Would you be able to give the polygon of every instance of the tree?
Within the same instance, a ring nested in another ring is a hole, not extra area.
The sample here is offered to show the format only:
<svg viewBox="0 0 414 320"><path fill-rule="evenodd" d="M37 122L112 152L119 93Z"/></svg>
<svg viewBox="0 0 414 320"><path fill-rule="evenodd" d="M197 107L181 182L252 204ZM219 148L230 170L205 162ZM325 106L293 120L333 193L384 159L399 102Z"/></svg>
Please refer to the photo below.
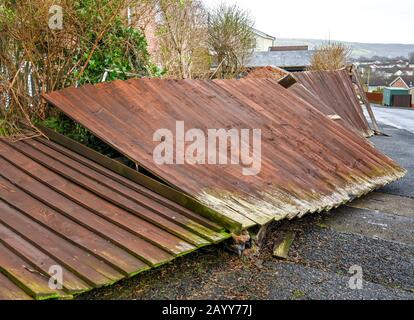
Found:
<svg viewBox="0 0 414 320"><path fill-rule="evenodd" d="M201 1L197 0L158 0L159 16L159 22L157 28L158 39L160 48L159 49L158 58L167 72L167 76L180 79L199 77L208 72L210 67L210 58L207 46L207 15Z"/></svg>
<svg viewBox="0 0 414 320"><path fill-rule="evenodd" d="M248 12L240 8L236 5L227 5L222 3L209 14L209 19L208 34L209 32L208 42L211 49L215 54L218 67L216 74L222 78L233 77L242 70L247 60L253 52L255 44L255 36L253 32L254 21L250 16Z"/></svg>
<svg viewBox="0 0 414 320"><path fill-rule="evenodd" d="M28 1L0 0L0 106L6 106L0 108L0 134L13 134L18 132L18 123L24 120L35 129L33 123L45 119L51 115L51 111L41 97L42 93L61 89L81 83L94 83L101 80L105 70L112 70L109 79L126 78L129 74L149 75L151 67L145 41L140 31L129 28L126 13L127 7L131 7L148 0L61 0L57 2L52 0L34 0Z"/></svg>
<svg viewBox="0 0 414 320"><path fill-rule="evenodd" d="M337 70L346 67L349 58L351 54L351 49L344 44L340 43L329 42L329 43L324 44L317 48L315 53L311 59L311 70Z"/></svg>

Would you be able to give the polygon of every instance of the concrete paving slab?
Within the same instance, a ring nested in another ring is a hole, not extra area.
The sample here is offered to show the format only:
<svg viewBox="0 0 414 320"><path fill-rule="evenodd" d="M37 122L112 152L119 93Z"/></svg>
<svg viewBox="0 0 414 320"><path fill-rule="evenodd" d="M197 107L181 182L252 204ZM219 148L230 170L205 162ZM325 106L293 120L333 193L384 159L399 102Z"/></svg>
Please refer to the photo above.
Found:
<svg viewBox="0 0 414 320"><path fill-rule="evenodd" d="M378 211L391 214L405 216L405 217L414 218L414 199L383 193L375 192L370 194L363 198L354 201L348 204L349 208L350 207L368 210Z"/></svg>
<svg viewBox="0 0 414 320"><path fill-rule="evenodd" d="M386 240L408 245L414 246L414 219L389 214L378 211L349 208L344 207L336 210L330 214L323 217L320 224L340 232L360 235L374 239L379 239Z"/></svg>

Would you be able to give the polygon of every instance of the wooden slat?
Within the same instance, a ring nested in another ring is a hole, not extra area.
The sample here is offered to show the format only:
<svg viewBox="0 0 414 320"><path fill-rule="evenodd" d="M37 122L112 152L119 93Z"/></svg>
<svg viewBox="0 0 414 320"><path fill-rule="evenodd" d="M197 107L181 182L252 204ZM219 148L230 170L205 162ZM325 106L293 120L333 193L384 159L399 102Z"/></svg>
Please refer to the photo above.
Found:
<svg viewBox="0 0 414 320"><path fill-rule="evenodd" d="M33 298L28 295L24 290L19 287L14 283L7 277L0 272L0 299L1 301L6 300L32 300Z"/></svg>
<svg viewBox="0 0 414 320"><path fill-rule="evenodd" d="M45 139L36 138L31 141L43 144L70 158L79 163L81 163L86 167L102 174L108 177L149 198L179 213L211 230L222 233L225 229L220 225L209 220L200 215L193 212L158 194L122 176L115 173L101 165L62 146ZM75 144L79 147L79 151L85 151L86 147L73 141L69 141ZM91 149L87 150L92 153L96 153ZM104 156L100 155L98 156L102 158ZM114 161L107 158L108 161ZM68 139L67 138L60 136L62 138Z"/></svg>
<svg viewBox="0 0 414 320"><path fill-rule="evenodd" d="M58 161L63 165L66 170L73 169L76 173L70 172L65 174L59 170L58 172L70 178L77 179L79 173L82 177L91 179L118 194L160 215L169 221L179 226L179 228L167 229L167 230L197 246L208 244L205 240L193 236L195 235L213 242L222 238L222 235L208 228L212 225L205 223L202 224L182 214L184 210L180 210L179 206L171 203L167 204L163 201L154 200L154 197L162 199L161 197L154 194L150 198L147 191L146 193L143 188L137 189L134 184L130 182L126 185L98 171L92 170L79 161L80 159L74 160L58 151L39 142L31 140L24 142L51 158L41 162L40 159L27 150L31 156L36 157L37 161L50 168L53 167L58 170L57 166L53 166L52 160ZM157 223L158 226L165 227L163 220ZM89 185L89 181L87 181L85 186ZM128 204L123 201L126 206Z"/></svg>
<svg viewBox="0 0 414 320"><path fill-rule="evenodd" d="M26 205L24 203L18 207L25 209L29 209L28 204L33 206L37 204L38 212L48 211L47 219L44 215L35 215L45 225L51 226L53 229L58 231L67 238L87 248L92 245L89 250L95 254L99 254L103 258L107 258L129 272L136 272L147 267L144 264L124 253L107 241L84 229L83 227L88 227L105 238L109 239L133 253L138 257L153 266L172 259L171 255L155 246L137 237L125 230L92 213L81 206L73 202L24 173L15 168L9 163L2 160L0 164L2 171L1 175L7 178L9 183L12 182L27 193L26 197L32 196L34 199L28 199ZM12 200L17 188L10 185L9 188L14 192L10 195L4 194L5 199ZM65 213L71 220L59 216L58 212ZM21 193L15 200L19 201L26 196ZM27 211L33 216L37 211ZM41 203L47 203L47 207Z"/></svg>
<svg viewBox="0 0 414 320"><path fill-rule="evenodd" d="M63 293L49 287L49 277L36 272L32 272L29 264L20 258L2 244L0 244L0 272L4 274L23 290L27 294L36 299L45 299L58 298L64 295Z"/></svg>
<svg viewBox="0 0 414 320"><path fill-rule="evenodd" d="M183 226L191 224L190 220L140 194L133 191L115 181L111 180L105 176L90 170L83 170L82 165L60 155L56 155L53 150L44 150L44 153L22 143L12 145L18 150L54 172L72 181L110 201L116 205L129 211L141 218L196 246L202 246L206 245L210 242L204 239L190 231L185 229ZM202 229L203 227L194 223L194 226ZM58 159L51 156L58 156Z"/></svg>
<svg viewBox="0 0 414 320"><path fill-rule="evenodd" d="M358 71L353 65L351 68L351 77L353 76L355 79L355 81L362 99L369 114L374 130L377 134L381 132L377 121L374 113L371 107L371 105L368 99L362 84L363 83Z"/></svg>
<svg viewBox="0 0 414 320"><path fill-rule="evenodd" d="M38 248L44 250L62 265L69 269L78 276L91 285L95 287L100 287L118 280L122 279L123 275L95 257L69 242L61 238L52 232L36 223L2 201L0 201L0 221L9 228ZM2 190L3 182L2 180L0 187Z"/></svg>
<svg viewBox="0 0 414 320"><path fill-rule="evenodd" d="M173 173L168 170L162 174L156 174L154 170L160 168L153 168L153 159L148 150L140 150L140 155L144 158L131 156L128 152L136 147L128 141L137 141L135 134L144 135L149 132L155 132L155 130L141 129L141 125L137 127L134 123L141 123L137 117L142 115L131 113L129 119L119 119L109 111L110 105L120 108L122 104L107 99L108 95L103 99L98 102L91 99L87 90L92 90L92 86L87 86L80 91L73 89L69 89L62 94L59 98L59 102L64 102L65 106L70 105L72 110L75 110L73 117L79 119L89 128L93 128L93 132L99 137L111 145L116 149L131 157L152 173L166 181L177 181L177 172ZM256 222L230 207L221 207L219 211L226 216L242 224L243 228L248 228L254 226ZM179 174L185 176L186 182L196 188L198 183L203 182L204 179L200 177L196 178L194 176L195 170L186 170ZM142 99L149 98L145 103L153 108L159 106L158 99L160 99L160 95L154 95L153 92L149 92L145 95L144 91ZM128 127L133 126L142 132L134 132L124 129L120 132L116 133L103 123L110 123L123 129L127 123ZM79 104L85 103L85 107L90 113L94 113L94 117L86 116L75 107ZM184 100L181 101L183 112L187 112L191 110ZM145 112L145 116L151 119L151 113L142 108L140 111ZM133 89L133 84L128 83L129 90ZM155 113L161 116L161 110L156 110ZM136 94L128 96L138 99ZM120 100L121 96L111 96ZM177 187L180 183L171 184ZM220 181L215 176L214 181ZM196 194L188 192L197 198ZM119 135L126 139L119 139ZM152 124L157 126L157 121ZM153 99L156 103L152 104ZM124 150L128 150L127 154ZM147 147L145 143L144 147Z"/></svg>
<svg viewBox="0 0 414 320"><path fill-rule="evenodd" d="M193 251L195 247L171 234L164 232L159 228L146 221L141 219L110 203L81 187L72 183L66 179L52 172L32 161L23 155L18 153L13 149L7 145L2 145L0 140L1 148L12 154L15 164L37 179L43 182L53 189L63 194L75 202L91 210L112 221L120 224L137 235L167 251L175 255L180 255L189 251Z"/></svg>
<svg viewBox="0 0 414 320"><path fill-rule="evenodd" d="M59 265L59 262L58 262L22 238L4 225L0 224L0 242L10 250L21 257L24 257L32 263L34 268L43 274L49 274L51 267ZM66 291L72 294L84 292L93 288L67 269L61 266L63 273L63 286Z"/></svg>
<svg viewBox="0 0 414 320"><path fill-rule="evenodd" d="M321 102L320 104L311 104L326 115L326 105L342 118L342 122L347 127L363 136L371 136L372 132L364 115L351 79L347 70L339 70L335 71L312 71L295 73L294 76L298 82L314 93ZM301 88L296 87L291 89L297 94L309 102L300 92Z"/></svg>

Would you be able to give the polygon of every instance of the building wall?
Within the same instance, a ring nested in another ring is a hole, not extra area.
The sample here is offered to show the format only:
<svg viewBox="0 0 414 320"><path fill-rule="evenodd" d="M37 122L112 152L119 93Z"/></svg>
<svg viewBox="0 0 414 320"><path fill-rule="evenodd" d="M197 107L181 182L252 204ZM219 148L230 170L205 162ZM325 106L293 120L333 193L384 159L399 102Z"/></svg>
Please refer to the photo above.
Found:
<svg viewBox="0 0 414 320"><path fill-rule="evenodd" d="M157 28L155 20L156 19L152 20L145 26L144 33L145 34L148 46L148 51L151 55L155 55L159 50L160 49L160 45L158 39L156 35L156 30Z"/></svg>
<svg viewBox="0 0 414 320"><path fill-rule="evenodd" d="M255 50L256 52L269 51L269 48L273 46L273 40L261 37L256 35L256 45Z"/></svg>
<svg viewBox="0 0 414 320"><path fill-rule="evenodd" d="M414 89L413 87L410 91L410 93L412 97L411 102L412 100L412 106L414 109Z"/></svg>

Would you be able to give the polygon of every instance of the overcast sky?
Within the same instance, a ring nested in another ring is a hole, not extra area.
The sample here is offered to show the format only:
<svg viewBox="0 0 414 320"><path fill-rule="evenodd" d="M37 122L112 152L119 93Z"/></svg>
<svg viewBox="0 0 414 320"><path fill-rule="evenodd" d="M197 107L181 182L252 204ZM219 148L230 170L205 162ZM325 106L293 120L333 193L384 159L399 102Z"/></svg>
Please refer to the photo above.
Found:
<svg viewBox="0 0 414 320"><path fill-rule="evenodd" d="M241 7L249 10L256 22L256 28L271 35L281 38L307 38L327 40L336 40L373 43L393 43L414 44L414 0L202 0L208 7L213 6L221 2L236 3Z"/></svg>

